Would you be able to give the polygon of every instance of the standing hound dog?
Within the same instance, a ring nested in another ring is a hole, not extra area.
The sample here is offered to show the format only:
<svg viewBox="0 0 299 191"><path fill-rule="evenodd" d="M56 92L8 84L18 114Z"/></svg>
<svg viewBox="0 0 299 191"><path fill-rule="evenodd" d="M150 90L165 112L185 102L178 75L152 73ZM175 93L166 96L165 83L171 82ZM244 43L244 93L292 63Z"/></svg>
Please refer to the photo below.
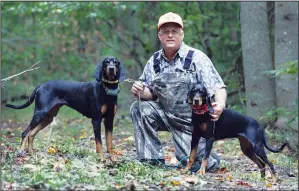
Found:
<svg viewBox="0 0 299 191"><path fill-rule="evenodd" d="M206 138L206 146L205 151L199 172L201 175L205 174L205 170L208 164L208 160L214 141L227 138L238 138L240 143L241 149L245 155L258 165L261 173L261 177L265 178L265 164L269 165L271 172L272 178L276 181L274 166L268 159L264 150L264 146L270 151L276 153L281 152L288 143L284 143L279 149L275 149L269 146L267 142L267 138L264 130L255 119L241 114L229 109L224 109L219 119L214 123L210 121L210 113L214 112L210 99L205 88L202 84L198 84L191 89L191 90L188 94L187 102L191 105L192 111L192 124L193 128L191 146L191 151L188 164L187 165L186 170L191 169L192 165L195 161L199 141L201 137Z"/></svg>
<svg viewBox="0 0 299 191"><path fill-rule="evenodd" d="M101 124L103 117L104 119L105 131L107 151L110 155L110 159L114 162L115 158L113 153L112 144L112 140L113 122L115 114L117 110L117 95L119 91L118 83L124 80L125 76L123 67L119 60L114 57L107 57L98 65L94 76L96 80L91 82L81 82L57 80L50 81L37 86L27 102L19 106L8 104L5 106L15 109L22 109L28 107L35 100L35 105L34 114L30 123L22 133L22 141L20 150L18 155L23 156L27 150L32 154L33 148L33 140L37 133L51 123L56 115L61 106L65 105L70 107L87 117L91 118L95 136L96 148L96 152L100 154L102 160L104 160L104 154L102 150L101 131Z"/></svg>

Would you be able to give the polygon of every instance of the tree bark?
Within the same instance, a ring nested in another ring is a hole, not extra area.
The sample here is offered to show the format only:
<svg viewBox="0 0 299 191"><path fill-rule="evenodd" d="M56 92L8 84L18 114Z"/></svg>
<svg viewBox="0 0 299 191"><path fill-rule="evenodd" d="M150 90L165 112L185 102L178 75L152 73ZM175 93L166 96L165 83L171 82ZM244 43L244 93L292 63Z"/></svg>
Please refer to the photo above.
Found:
<svg viewBox="0 0 299 191"><path fill-rule="evenodd" d="M258 120L264 115L267 110L275 108L275 87L274 80L266 76L263 72L273 69L271 49L270 43L267 10L267 6L266 2L241 2L240 14L241 28L241 35L242 49L245 83L246 101L247 115L248 115Z"/></svg>
<svg viewBox="0 0 299 191"><path fill-rule="evenodd" d="M281 65L289 61L298 60L298 2L275 2L275 65L275 69L281 68ZM288 108L293 111L297 108L295 101L298 97L298 77L296 76L285 75L276 78L276 89L277 107ZM282 126L285 126L287 121L280 118L278 123ZM293 123L292 126L298 128L297 123Z"/></svg>

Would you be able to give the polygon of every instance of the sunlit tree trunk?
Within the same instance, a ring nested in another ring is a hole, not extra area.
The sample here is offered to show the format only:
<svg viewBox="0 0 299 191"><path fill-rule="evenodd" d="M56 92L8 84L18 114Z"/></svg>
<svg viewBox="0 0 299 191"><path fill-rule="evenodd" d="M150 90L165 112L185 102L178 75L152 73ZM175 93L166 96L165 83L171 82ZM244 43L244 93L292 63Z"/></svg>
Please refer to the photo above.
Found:
<svg viewBox="0 0 299 191"><path fill-rule="evenodd" d="M278 69L283 64L289 61L298 60L298 2L275 2L275 68ZM276 78L276 89L277 103L277 107L287 108L293 111L297 108L295 102L298 98L298 80L297 76L284 75ZM286 125L287 120L279 118L277 125L282 127ZM292 126L298 128L297 123L293 123Z"/></svg>
<svg viewBox="0 0 299 191"><path fill-rule="evenodd" d="M275 87L274 80L267 77L263 72L273 69L270 43L267 10L266 2L241 2L240 16L241 24L241 33L242 49L244 70L247 114L253 117L258 120L260 120L260 117L265 114L266 111L275 107Z"/></svg>

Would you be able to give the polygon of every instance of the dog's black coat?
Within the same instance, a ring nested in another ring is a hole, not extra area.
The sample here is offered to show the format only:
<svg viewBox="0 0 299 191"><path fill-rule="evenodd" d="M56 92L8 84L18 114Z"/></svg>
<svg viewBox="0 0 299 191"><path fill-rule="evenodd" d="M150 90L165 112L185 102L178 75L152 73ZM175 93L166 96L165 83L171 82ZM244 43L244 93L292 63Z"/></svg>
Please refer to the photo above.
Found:
<svg viewBox="0 0 299 191"><path fill-rule="evenodd" d="M125 79L124 69L119 60L114 57L107 57L98 65L94 76L96 80L91 82L81 82L58 80L54 80L38 85L35 89L27 102L19 106L8 104L5 106L16 109L22 109L27 107L35 101L34 115L30 123L26 129L22 134L22 140L26 137L28 133L45 120L42 129L49 124L57 114L60 107L64 105L71 107L86 117L91 118L94 130L96 140L101 142L101 124L102 118L105 118L105 125L111 132L115 113L115 108L117 105L117 94L113 95L108 95L106 89L118 91L118 83ZM102 108L105 105L104 113Z"/></svg>
<svg viewBox="0 0 299 191"><path fill-rule="evenodd" d="M269 150L276 153L281 151L288 143L284 143L279 149L274 149L267 144L267 138L264 130L256 120L248 116L239 113L229 109L224 109L219 119L215 123L215 127L210 117L209 113L213 111L210 98L207 94L205 87L201 84L197 84L188 94L189 98L189 103L192 104L199 103L199 100L202 100L202 105L207 104L209 109L203 114L199 116L198 112L195 112L194 105L192 105L192 124L193 128L191 148L191 153L197 149L198 143L201 137L206 138L206 146L204 155L203 160L207 160L211 152L213 143L218 140L228 138L239 138L240 143L243 153L257 164L261 170L262 177L266 176L264 170L265 164L268 164L271 170L272 175L274 175L275 171L272 163L268 159L264 150L264 146Z"/></svg>

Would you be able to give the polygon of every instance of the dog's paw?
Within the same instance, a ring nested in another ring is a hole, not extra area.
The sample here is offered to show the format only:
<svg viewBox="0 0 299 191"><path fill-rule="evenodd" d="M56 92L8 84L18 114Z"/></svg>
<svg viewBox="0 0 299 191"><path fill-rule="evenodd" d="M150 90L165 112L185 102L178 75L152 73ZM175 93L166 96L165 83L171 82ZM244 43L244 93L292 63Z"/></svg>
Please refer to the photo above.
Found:
<svg viewBox="0 0 299 191"><path fill-rule="evenodd" d="M201 167L198 171L197 174L201 175L205 175L206 171L205 172L205 168Z"/></svg>
<svg viewBox="0 0 299 191"><path fill-rule="evenodd" d="M109 159L113 162L117 162L118 160L117 156L113 154L111 155L110 155Z"/></svg>

